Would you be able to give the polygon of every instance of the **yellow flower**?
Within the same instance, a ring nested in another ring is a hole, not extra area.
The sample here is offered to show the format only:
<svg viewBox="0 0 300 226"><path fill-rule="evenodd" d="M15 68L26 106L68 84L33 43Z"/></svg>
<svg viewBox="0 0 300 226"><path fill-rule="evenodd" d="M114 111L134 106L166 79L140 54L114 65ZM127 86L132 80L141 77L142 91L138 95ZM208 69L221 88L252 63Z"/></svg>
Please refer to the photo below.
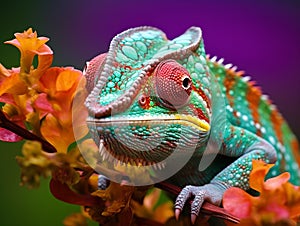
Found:
<svg viewBox="0 0 300 226"><path fill-rule="evenodd" d="M37 142L28 141L23 144L22 151L23 157L17 156L17 161L21 168L21 183L22 185L26 185L30 188L34 188L39 186L40 182L40 177L46 177L44 178L51 176L51 167L53 163L52 162L42 151L42 147L40 143L38 142Z"/></svg>

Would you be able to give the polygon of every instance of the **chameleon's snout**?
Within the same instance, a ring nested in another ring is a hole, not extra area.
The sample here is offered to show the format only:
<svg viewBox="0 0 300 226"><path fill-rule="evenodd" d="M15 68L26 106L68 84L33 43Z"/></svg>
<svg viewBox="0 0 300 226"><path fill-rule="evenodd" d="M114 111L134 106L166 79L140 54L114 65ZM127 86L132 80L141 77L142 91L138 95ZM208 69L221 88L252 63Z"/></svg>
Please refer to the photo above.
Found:
<svg viewBox="0 0 300 226"><path fill-rule="evenodd" d="M198 118L187 115L178 114L156 117L152 116L134 117L109 117L97 119L89 117L87 121L92 135L101 148L101 155L106 157L106 152L115 159L122 162L129 162L133 161L143 165L152 165L162 162L179 149L183 147L195 147L199 144L204 142L207 138L209 133L210 127L209 123ZM186 149L181 152L186 153Z"/></svg>

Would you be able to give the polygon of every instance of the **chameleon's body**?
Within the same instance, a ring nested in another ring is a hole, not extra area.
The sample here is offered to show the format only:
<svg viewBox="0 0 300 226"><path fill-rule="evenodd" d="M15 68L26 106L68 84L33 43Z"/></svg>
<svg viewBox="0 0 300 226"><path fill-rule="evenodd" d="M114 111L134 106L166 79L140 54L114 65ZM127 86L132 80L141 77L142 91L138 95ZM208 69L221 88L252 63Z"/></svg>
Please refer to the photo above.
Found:
<svg viewBox="0 0 300 226"><path fill-rule="evenodd" d="M115 37L112 42L108 53L100 55L91 61L85 73L88 79L88 88L91 92L85 103L91 115L88 120L89 124L96 123L97 129L91 129L100 144L115 158L119 161L142 165L157 164L172 154L173 149L180 146L189 148L194 146L192 156L182 169L168 180L184 188L175 202L176 214L178 216L183 207L185 202L190 196L195 195L191 211L193 221L199 212L202 202L206 200L216 204L220 204L224 191L232 186L249 189L248 179L252 166L252 159L261 159L269 163L277 162L270 174L275 175L284 171L290 171L292 183L299 184L299 157L297 140L278 111L253 83L230 65L223 65L221 60L210 58L205 54L201 31L199 28L192 27L181 36L171 41L159 30L151 27L142 27L126 31ZM215 150L218 154L207 168L198 171L201 157L206 154L206 147L209 139L213 140ZM148 148L152 141L159 139L160 143L157 147ZM117 139L124 139L129 142L125 145ZM219 122L215 123L216 118L221 118ZM184 147L180 152L185 153Z"/></svg>

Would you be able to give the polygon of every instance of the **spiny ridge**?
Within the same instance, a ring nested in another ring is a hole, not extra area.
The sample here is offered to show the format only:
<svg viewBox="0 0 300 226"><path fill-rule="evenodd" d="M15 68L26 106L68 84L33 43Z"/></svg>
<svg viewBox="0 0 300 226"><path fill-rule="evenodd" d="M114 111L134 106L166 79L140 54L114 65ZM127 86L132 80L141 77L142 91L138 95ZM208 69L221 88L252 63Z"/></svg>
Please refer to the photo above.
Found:
<svg viewBox="0 0 300 226"><path fill-rule="evenodd" d="M207 61L213 62L212 63L216 66L220 66L224 68L226 72L226 73L230 73L234 75L235 76L240 77L242 81L246 82L253 90L255 92L259 93L259 96L260 94L262 100L267 102L270 106L272 110L276 110L277 112L277 108L273 103L271 99L270 99L268 95L263 94L260 87L256 85L256 81L251 80L251 76L250 76L243 71L242 70L238 71L237 70L237 66L233 66L233 64L229 63L224 65L223 62L224 62L224 58L217 59L219 58L216 56L210 57L210 55L207 55Z"/></svg>

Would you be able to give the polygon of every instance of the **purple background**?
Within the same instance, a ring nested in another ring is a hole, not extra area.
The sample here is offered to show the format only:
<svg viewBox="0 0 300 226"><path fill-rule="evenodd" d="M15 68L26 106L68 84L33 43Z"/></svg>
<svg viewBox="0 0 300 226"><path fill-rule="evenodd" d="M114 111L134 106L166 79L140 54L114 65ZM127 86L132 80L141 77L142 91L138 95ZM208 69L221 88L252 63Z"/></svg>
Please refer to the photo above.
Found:
<svg viewBox="0 0 300 226"><path fill-rule="evenodd" d="M300 101L300 12L300 3L296 1L249 1L201 1L197 0L187 1L120 1L95 1L72 1L72 4L68 4L63 1L58 5L54 4L49 5L49 11L54 12L46 16L40 15L43 19L41 24L36 23L34 27L51 38L50 44L55 51L55 64L62 65L74 65L82 69L85 61L98 53L107 51L110 40L116 34L130 27L148 25L155 26L163 30L167 35L171 39L181 34L190 26L198 26L202 28L206 51L210 54L225 58L225 62L237 65L239 69L245 70L270 97L279 108L288 121L293 130L300 136L300 121L298 112Z"/></svg>
<svg viewBox="0 0 300 226"><path fill-rule="evenodd" d="M239 69L244 70L261 86L264 93L268 94L281 111L298 137L300 137L300 120L298 112L300 101L300 1L261 1L257 0L249 1L234 0L224 1L204 1L198 0L172 1L166 0L138 1L80 0L66 1L52 0L46 1L32 0L18 2L6 1L1 3L0 24L0 62L7 67L19 66L18 51L13 47L2 44L5 40L11 39L14 32L20 32L32 26L39 34L51 38L49 44L54 51L54 65L63 66L74 66L82 70L86 61L101 52L107 51L111 38L118 33L128 28L144 25L156 26L164 31L170 39L179 35L191 26L198 26L202 28L207 53L225 58L225 62L237 65ZM1 182L0 191L3 208L0 215L2 225L60 225L64 216L73 211L79 211L78 207L74 208L54 199L49 193L47 182L43 181L41 189L30 191L19 186L19 169L15 161L15 156L20 153L20 145L0 143L1 155L1 167L0 174Z"/></svg>

